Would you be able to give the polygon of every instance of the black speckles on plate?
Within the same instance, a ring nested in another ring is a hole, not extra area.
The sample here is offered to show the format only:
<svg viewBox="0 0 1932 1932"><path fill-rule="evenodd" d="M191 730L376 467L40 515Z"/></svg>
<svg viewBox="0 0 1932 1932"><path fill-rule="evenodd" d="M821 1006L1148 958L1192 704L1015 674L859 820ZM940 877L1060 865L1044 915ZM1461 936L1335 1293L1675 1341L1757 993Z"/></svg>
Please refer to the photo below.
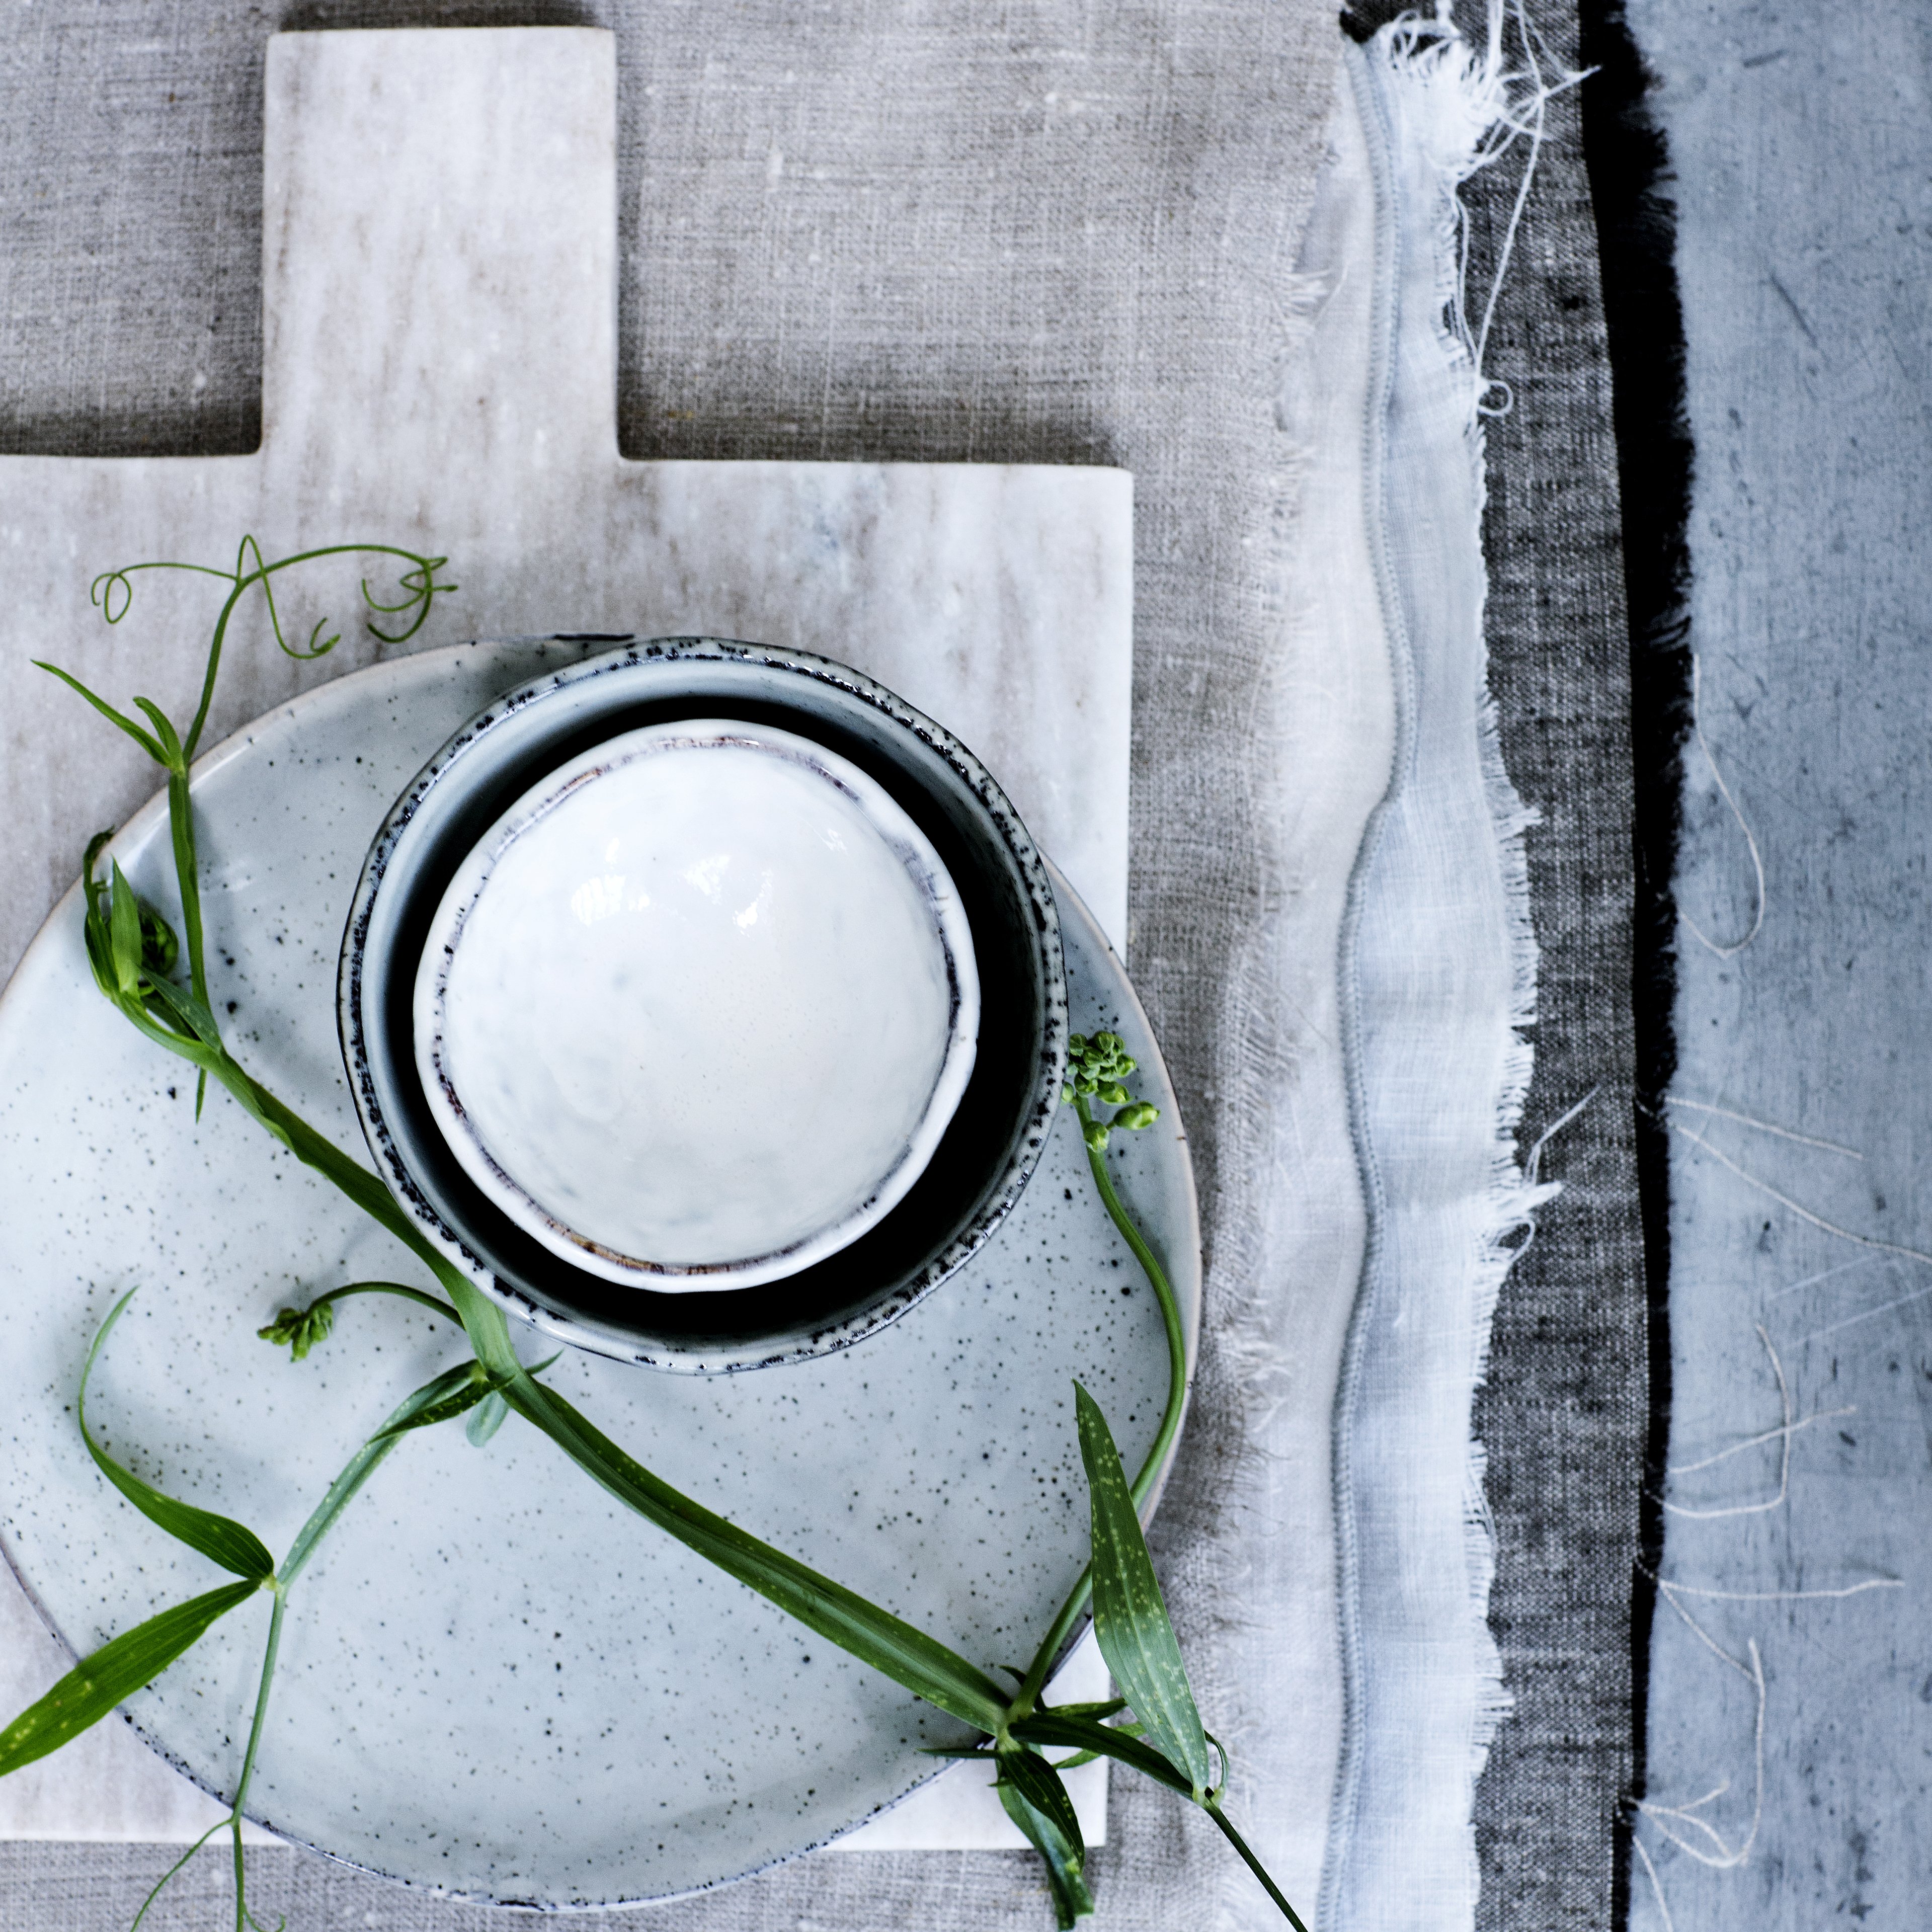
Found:
<svg viewBox="0 0 1932 1932"><path fill-rule="evenodd" d="M302 1582L288 1620L253 1802L278 1831L353 1862L461 1896L562 1906L656 1898L709 1885L817 1844L889 1803L932 1772L921 1745L951 1741L949 1724L620 1509L514 1422L479 1452L456 1430L425 1432L386 1463ZM16 1402L0 1420L0 1538L56 1630L82 1648L204 1586L190 1556L119 1504L87 1460L68 1412L87 1338L118 1292L144 1283L97 1371L101 1426L135 1466L284 1547L362 1432L454 1353L444 1324L374 1297L343 1304L333 1336L299 1365L254 1331L296 1294L356 1279L419 1279L403 1252L216 1095L197 1128L180 1081L94 992L69 903L36 943L0 1006L0 1146L16 1180L0 1231ZM1165 1388L1165 1352L1153 1295L1118 1292L1129 1262L1094 1199L1070 1115L1046 1114L1038 1178L967 1269L865 1344L756 1376L665 1377L573 1352L550 1372L561 1390L668 1481L976 1656L1010 1655L1050 1615L1084 1553L1070 1381L1094 1390L1130 1457L1150 1438ZM256 728L259 750L230 756L196 790L212 872L215 997L238 999L251 1030L250 1068L344 1146L359 1131L312 961L342 932L357 857L409 775L477 705L584 646L523 644L425 653L340 681ZM1200 1281L1194 1203L1178 1121L1139 1012L1090 920L1058 891L1074 1026L1125 1034L1166 1116L1107 1156L1195 1314ZM212 1789L230 1779L262 1634L253 1610L232 1617L130 1707L145 1736ZM160 896L164 819L146 811L115 845L137 890Z"/></svg>

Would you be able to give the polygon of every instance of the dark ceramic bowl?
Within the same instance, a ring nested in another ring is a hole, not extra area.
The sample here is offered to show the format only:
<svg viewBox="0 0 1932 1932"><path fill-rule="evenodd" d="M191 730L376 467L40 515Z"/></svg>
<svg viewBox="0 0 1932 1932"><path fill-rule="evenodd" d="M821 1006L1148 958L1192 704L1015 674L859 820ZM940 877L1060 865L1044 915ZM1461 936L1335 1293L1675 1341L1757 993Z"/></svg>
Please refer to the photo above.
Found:
<svg viewBox="0 0 1932 1932"><path fill-rule="evenodd" d="M990 1237L1031 1177L1052 1125L1065 1063L1068 1009L1057 910L1042 858L999 786L965 746L889 691L845 666L802 652L712 639L633 640L524 686L470 720L427 764L385 820L366 860L344 937L338 986L340 1034L354 1100L381 1174L434 1244L509 1310L563 1341L618 1359L683 1372L721 1373L801 1359L848 1346L897 1318L964 1264ZM459 863L504 810L549 771L612 736L651 723L720 716L780 727L826 745L873 776L927 835L951 874L969 920L981 986L980 1030L973 1076L944 1138L904 1200L853 1244L800 1271L758 1287L702 1293L663 1292L604 1280L552 1254L511 1220L465 1174L432 1118L416 1069L412 994L430 920Z"/></svg>

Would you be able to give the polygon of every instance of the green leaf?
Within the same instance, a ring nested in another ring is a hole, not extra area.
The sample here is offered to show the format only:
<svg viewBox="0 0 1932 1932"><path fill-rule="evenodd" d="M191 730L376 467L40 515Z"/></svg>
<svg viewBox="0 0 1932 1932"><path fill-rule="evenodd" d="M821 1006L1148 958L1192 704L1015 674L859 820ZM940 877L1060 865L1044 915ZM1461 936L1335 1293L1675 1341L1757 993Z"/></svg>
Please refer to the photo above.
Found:
<svg viewBox="0 0 1932 1932"><path fill-rule="evenodd" d="M1054 1816L1033 1802L1024 1773L1018 1778L1010 1774L1019 1760L1040 1766L1055 1789L1070 1819L1072 1808L1054 1772L1028 1752L1006 1754L1001 1760L1001 1777L995 1788L1007 1815L1042 1857L1054 1903L1058 1926L1064 1932L1094 1915L1094 1902L1084 1877L1084 1848L1076 1819L1070 1836L1060 1827Z"/></svg>
<svg viewBox="0 0 1932 1932"><path fill-rule="evenodd" d="M1114 1757L1170 1789L1191 1798L1194 1794L1186 1774L1175 1768L1162 1754L1122 1729L1048 1709L1012 1724L1010 1734L1017 1740L1040 1746L1064 1747Z"/></svg>
<svg viewBox="0 0 1932 1932"><path fill-rule="evenodd" d="M1196 1802L1203 1799L1210 1786L1212 1766L1208 1744L1116 1446L1103 1414L1087 1391L1075 1383L1081 1449L1090 1490L1094 1618L1096 1638L1114 1678L1154 1747L1188 1775Z"/></svg>
<svg viewBox="0 0 1932 1932"><path fill-rule="evenodd" d="M85 1405L88 1380L106 1339L136 1292L130 1289L116 1305L96 1335L82 1370L76 1410L84 1442L96 1466L129 1502L163 1530L237 1575L260 1582L273 1576L274 1558L253 1532L236 1521L170 1498L147 1484L109 1456L95 1442L86 1424Z"/></svg>
<svg viewBox="0 0 1932 1932"><path fill-rule="evenodd" d="M929 1636L684 1496L634 1461L556 1393L523 1376L510 1382L505 1391L512 1407L541 1430L610 1493L702 1557L762 1594L788 1613L934 1706L990 1734L1004 1723L1008 1700L1001 1689L968 1661Z"/></svg>
<svg viewBox="0 0 1932 1932"><path fill-rule="evenodd" d="M400 1438L396 1426L459 1390L470 1382L473 1363L461 1363L412 1392L390 1414L383 1429L364 1442L340 1472L292 1544L280 1574L284 1590L291 1586L332 1526Z"/></svg>
<svg viewBox="0 0 1932 1932"><path fill-rule="evenodd" d="M42 669L62 680L144 748L157 764L166 766L169 761L166 752L154 738L65 671L45 661L33 660L35 667Z"/></svg>
<svg viewBox="0 0 1932 1932"><path fill-rule="evenodd" d="M507 1402L500 1390L493 1390L471 1413L464 1433L472 1447L484 1448L494 1436L510 1412Z"/></svg>
<svg viewBox="0 0 1932 1932"><path fill-rule="evenodd" d="M144 972L152 977L164 976L172 970L179 956L179 940L166 920L152 904L136 899L142 944L142 962Z"/></svg>
<svg viewBox="0 0 1932 1932"><path fill-rule="evenodd" d="M91 916L105 924L106 884L96 876L95 868L99 854L115 836L115 828L110 827L96 834L89 842L85 853L82 876Z"/></svg>
<svg viewBox="0 0 1932 1932"><path fill-rule="evenodd" d="M112 958L119 989L124 996L131 996L136 993L141 977L142 949L139 903L136 896L116 861L112 861L110 932Z"/></svg>
<svg viewBox="0 0 1932 1932"><path fill-rule="evenodd" d="M1094 1718L1097 1720L1125 1708L1125 1700L1115 1700L1106 1703L1052 1706L1054 1715ZM1097 1760L1102 1754L1090 1748L1054 1762L1055 1769L1063 1772ZM1132 1720L1112 1727L1118 1733L1137 1738L1144 1729L1136 1720Z"/></svg>
<svg viewBox="0 0 1932 1932"><path fill-rule="evenodd" d="M153 701L144 697L136 697L134 702L155 727L157 736L171 765L181 763L181 743L172 722Z"/></svg>
<svg viewBox="0 0 1932 1932"><path fill-rule="evenodd" d="M373 1442L384 1440L452 1419L475 1408L494 1395L498 1395L520 1372L535 1376L553 1364L560 1356L561 1352L526 1370L486 1372L480 1361L469 1364L466 1384L452 1393L425 1403L400 1420L393 1421L370 1439Z"/></svg>
<svg viewBox="0 0 1932 1932"><path fill-rule="evenodd" d="M998 1760L1001 1778L1013 1785L1025 1798L1029 1806L1046 1820L1065 1844L1070 1846L1077 1861L1084 1859L1084 1847L1081 1828L1070 1798L1057 1771L1043 1757L1028 1748L1000 1752Z"/></svg>
<svg viewBox="0 0 1932 1932"><path fill-rule="evenodd" d="M0 1775L4 1775L58 1749L86 1730L152 1680L194 1643L217 1619L253 1595L262 1585L251 1580L226 1586L160 1613L112 1640L80 1663L41 1699L0 1732Z"/></svg>

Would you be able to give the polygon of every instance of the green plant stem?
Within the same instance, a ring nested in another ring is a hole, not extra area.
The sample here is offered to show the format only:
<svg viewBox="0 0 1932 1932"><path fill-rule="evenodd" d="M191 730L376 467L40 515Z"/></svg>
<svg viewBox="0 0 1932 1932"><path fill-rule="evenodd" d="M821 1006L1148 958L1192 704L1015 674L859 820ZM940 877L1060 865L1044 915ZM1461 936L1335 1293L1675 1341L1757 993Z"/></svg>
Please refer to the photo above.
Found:
<svg viewBox="0 0 1932 1932"><path fill-rule="evenodd" d="M386 1432L461 1387L470 1376L470 1364L466 1362L440 1375L411 1393L390 1414L380 1431L364 1442L340 1472L296 1538L276 1576L275 1587L284 1593L290 1588L334 1522L402 1438Z"/></svg>
<svg viewBox="0 0 1932 1932"><path fill-rule="evenodd" d="M482 1294L460 1270L447 1260L406 1214L377 1177L354 1161L250 1076L221 1042L218 1026L206 1006L164 980L142 982L167 1010L176 1026L164 1025L134 996L117 998L126 1018L152 1040L210 1075L262 1126L300 1160L329 1181L351 1202L411 1250L449 1293L453 1309L480 1358L494 1372L518 1367L503 1312Z"/></svg>
<svg viewBox="0 0 1932 1932"><path fill-rule="evenodd" d="M155 1899L211 1837L226 1826L232 1834L238 1932L258 1924L245 1906L245 1865L241 1832L245 1802L264 1727L290 1590L327 1532L400 1438L380 1434L362 1444L304 1525L278 1573L257 1580L273 1592L273 1605L256 1704L237 1786L228 1817L212 1826L162 1876L145 1899L129 1931L136 1932ZM432 1379L406 1397L388 1418L387 1428L436 1404L471 1376L470 1365L466 1363Z"/></svg>
<svg viewBox="0 0 1932 1932"><path fill-rule="evenodd" d="M386 555L405 559L418 571L433 574L436 565L422 556L394 546L371 544L338 544L302 552L268 565L254 538L244 537L238 550L232 586L217 621L206 664L200 703L183 746L185 761L192 760L208 720L218 678L226 629L232 615L247 590L258 582L263 587L279 645L292 656L322 656L322 651L296 652L282 639L268 581L274 574L299 564L332 556L349 554ZM384 642L400 643L411 637L427 615L431 598L418 591L423 607L416 622L396 637L375 632ZM243 566L250 548L255 553L256 568L244 572ZM396 607L379 607L367 597L366 585L364 595L372 608L405 609L413 598ZM164 565L133 567L206 568L205 567Z"/></svg>
<svg viewBox="0 0 1932 1932"><path fill-rule="evenodd" d="M1307 1932L1307 1928L1216 1800L1210 1800L1202 1807L1226 1838L1297 1932Z"/></svg>
<svg viewBox="0 0 1932 1932"><path fill-rule="evenodd" d="M137 1932L149 1909L170 1882L217 1832L224 1828L230 1820L220 1819L192 1844L156 1882L144 1900L129 1928L129 1932Z"/></svg>
<svg viewBox="0 0 1932 1932"><path fill-rule="evenodd" d="M380 1293L411 1300L460 1328L463 1319L454 1307L422 1290L404 1284L380 1280L351 1283L326 1292L310 1303L307 1311L359 1294Z"/></svg>
<svg viewBox="0 0 1932 1932"><path fill-rule="evenodd" d="M1185 1408L1187 1385L1185 1330L1178 1300L1164 1270L1118 1196L1106 1168L1105 1152L1084 1142L1084 1131L1094 1123L1084 1096L1076 1094L1073 1101L1095 1186L1110 1220L1130 1247L1154 1290L1162 1316L1168 1351L1169 1383L1166 1404L1156 1437L1130 1488L1136 1509L1142 1508L1178 1432ZM1023 1718L1034 1710L1047 1676L1091 1598L1092 1574L1090 1562L1082 1572L1037 1650L1011 1711L1014 1720Z"/></svg>
<svg viewBox="0 0 1932 1932"><path fill-rule="evenodd" d="M1012 1700L967 1660L912 1626L680 1494L634 1460L526 1368L515 1353L505 1313L436 1248L381 1183L254 1080L229 1052L212 1012L206 977L189 770L210 714L228 623L244 592L260 584L280 647L295 656L320 656L337 638L296 651L284 639L269 579L278 572L319 558L356 551L407 558L402 602L385 606L362 590L371 610L416 613L396 643L419 629L438 591L434 560L386 544L340 544L303 552L269 565L250 536L242 540L232 573L208 571L232 584L211 640L199 705L184 740L149 700L136 700L155 730L153 736L54 666L49 668L146 748L167 772L170 835L190 970L185 989L146 962L130 889L117 870L106 916L88 854L87 949L102 991L142 1033L199 1068L196 1113L212 1076L268 1132L410 1250L449 1294L450 1304L398 1282L358 1282L326 1293L312 1307L362 1292L393 1292L461 1323L476 1356L413 1394L356 1454L304 1526L272 1586L274 1599L256 1703L230 1819L236 1865L237 1932L248 1932L241 1834L242 1809L263 1730L289 1590L341 1512L400 1438L399 1428L478 1382L477 1373L607 1491L681 1544L922 1699L985 1733L1024 1772L1029 1745L1058 1744L1120 1758L1204 1806L1298 1932L1304 1924L1220 1808L1218 1789L1203 1795L1156 1749L1091 1716L1036 1712L1046 1677L1092 1594L1090 1564L1066 1598ZM1184 1330L1171 1283L1114 1190L1084 1096L1072 1098L1101 1202L1155 1292L1169 1346L1168 1400L1155 1439L1130 1490L1130 1529L1175 1439L1187 1392ZM1055 1888L1063 1917L1084 1916L1092 1903L1078 1875L1077 1838L1066 1846L1069 1886ZM127 569L95 580L110 622L116 586L130 595ZM1127 1098L1114 1078L1108 1103Z"/></svg>
<svg viewBox="0 0 1932 1932"><path fill-rule="evenodd" d="M1006 1699L998 1687L954 1651L680 1494L630 1457L562 1398L533 1380L514 1351L504 1313L434 1247L375 1176L359 1166L251 1078L216 1038L212 1016L164 981L149 982L185 1030L178 1034L161 1024L130 994L119 1001L130 1020L172 1051L202 1065L267 1131L412 1250L447 1290L475 1352L512 1408L539 1428L602 1486L641 1515L834 1642L943 1710L991 1734L1005 1723ZM369 1473L352 1463L337 1485L353 1483L334 1506L338 1509ZM302 1554L327 1524L314 1519L296 1545Z"/></svg>
<svg viewBox="0 0 1932 1932"><path fill-rule="evenodd" d="M133 571L150 568L180 569L223 578L232 584L212 632L197 709L184 738L178 736L169 720L147 699L136 700L157 728L158 742L134 730L166 771L170 830L192 994L202 1006L209 1006L203 926L190 796L190 769L210 715L227 628L236 608L250 588L260 585L278 644L286 653L300 658L322 656L338 639L302 651L291 648L283 634L270 580L276 573L304 562L340 554L378 554L404 558L414 568L403 578L409 596L397 606L378 605L369 595L365 579L362 594L371 608L400 610L419 603L416 620L398 636L374 632L387 643L404 642L421 626L440 586L434 584L434 572L441 559L432 560L394 546L362 544L334 545L302 552L268 565L254 537L242 538L232 573L205 566L170 563L139 565L107 573L94 584L109 586L101 605L110 623L119 621L111 605L112 583L118 580L130 597L128 578ZM203 1067L196 1082L196 1112L200 1115L209 1070ZM84 692L111 717L113 710ZM412 589L408 578L419 574L422 583ZM246 568L252 551L254 567Z"/></svg>
<svg viewBox="0 0 1932 1932"><path fill-rule="evenodd" d="M191 990L196 1000L205 1006L210 1003L206 970L204 933L190 815L191 808L185 758L178 754L169 763L167 786L171 838L183 916L183 940L189 963Z"/></svg>
<svg viewBox="0 0 1932 1932"><path fill-rule="evenodd" d="M278 1580L273 1587L273 1603L256 1706L230 1814L236 1897L236 1932L247 1932L244 1850L242 1832L244 1807L262 1735L275 1667L286 1605L286 1586Z"/></svg>
<svg viewBox="0 0 1932 1932"><path fill-rule="evenodd" d="M523 1372L502 1391L512 1408L539 1428L608 1492L698 1555L765 1596L785 1612L941 1710L990 1735L1003 1730L1007 1712L1001 1689L962 1658L920 1630L680 1494L631 1458L562 1397Z"/></svg>

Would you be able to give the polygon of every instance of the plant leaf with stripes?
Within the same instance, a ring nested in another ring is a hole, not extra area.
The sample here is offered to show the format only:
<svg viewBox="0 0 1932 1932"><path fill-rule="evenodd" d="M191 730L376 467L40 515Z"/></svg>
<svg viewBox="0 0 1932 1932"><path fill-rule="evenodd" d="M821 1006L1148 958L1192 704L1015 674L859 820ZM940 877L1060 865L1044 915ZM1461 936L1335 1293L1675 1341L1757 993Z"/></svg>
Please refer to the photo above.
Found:
<svg viewBox="0 0 1932 1932"><path fill-rule="evenodd" d="M1094 1912L1094 1902L1084 1876L1084 1848L1076 1816L1057 1774L1040 1758L1028 1750L1001 1753L996 1792L1010 1819L1040 1853L1046 1865L1060 1932L1066 1932Z"/></svg>
<svg viewBox="0 0 1932 1932"><path fill-rule="evenodd" d="M1118 1450L1103 1414L1083 1387L1075 1383L1080 1445L1090 1490L1094 1618L1096 1640L1116 1682L1154 1748L1188 1778L1195 1802L1203 1802L1210 1786L1212 1767L1208 1744Z"/></svg>
<svg viewBox="0 0 1932 1932"><path fill-rule="evenodd" d="M137 1290L130 1289L114 1306L94 1338L81 1376L76 1410L83 1440L94 1462L112 1485L142 1514L165 1532L240 1576L258 1582L273 1575L274 1558L254 1532L237 1521L171 1498L140 1479L110 1457L96 1442L88 1426L85 1408L88 1379L106 1340Z"/></svg>
<svg viewBox="0 0 1932 1932"><path fill-rule="evenodd" d="M12 1772L66 1744L152 1681L193 1645L215 1621L254 1594L262 1586L253 1580L224 1586L163 1612L112 1640L67 1673L46 1694L0 1731L0 1776Z"/></svg>
<svg viewBox="0 0 1932 1932"><path fill-rule="evenodd" d="M702 1557L765 1596L792 1616L932 1704L990 1734L1001 1729L1008 1703L1002 1689L964 1658L926 1634L687 1498L637 1462L555 1391L524 1375L509 1382L504 1392L511 1407L538 1428L607 1491Z"/></svg>

